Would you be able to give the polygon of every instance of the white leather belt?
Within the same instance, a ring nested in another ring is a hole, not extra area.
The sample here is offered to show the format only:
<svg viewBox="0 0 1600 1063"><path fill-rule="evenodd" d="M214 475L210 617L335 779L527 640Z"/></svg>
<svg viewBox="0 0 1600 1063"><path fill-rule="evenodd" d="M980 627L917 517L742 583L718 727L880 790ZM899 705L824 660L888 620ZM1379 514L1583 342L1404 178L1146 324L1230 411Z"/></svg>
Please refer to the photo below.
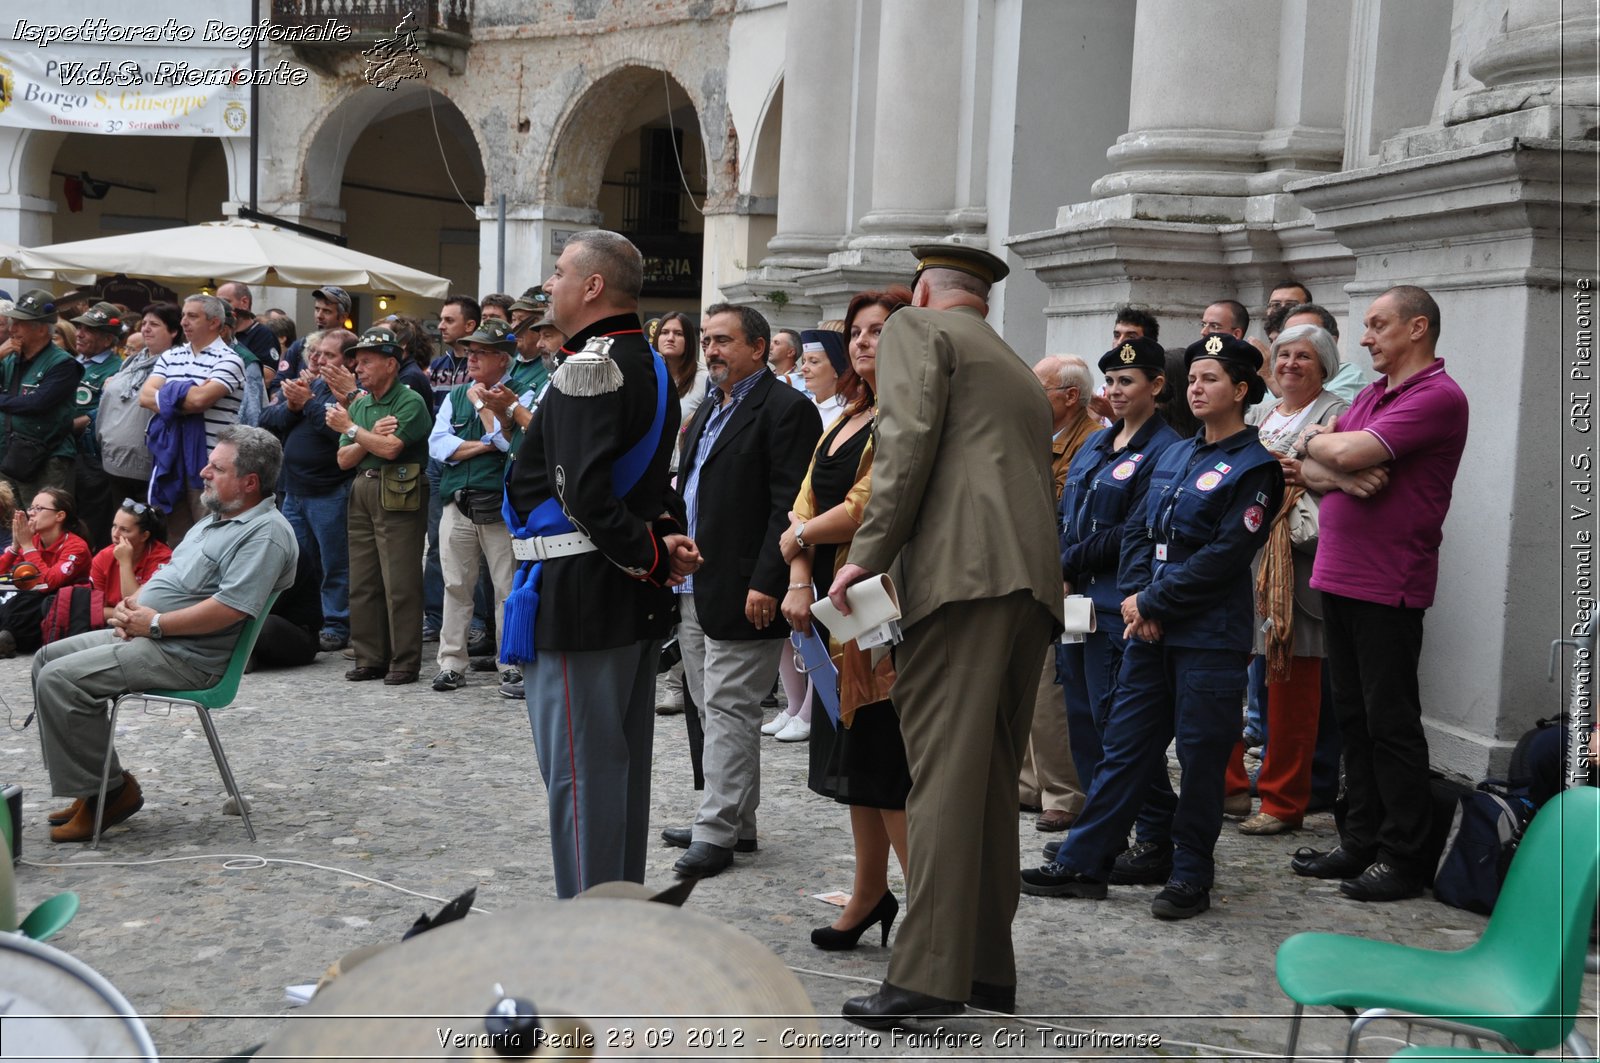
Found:
<svg viewBox="0 0 1600 1063"><path fill-rule="evenodd" d="M565 534L512 540L514 557L518 560L545 560L597 551L597 547L588 536L579 531Z"/></svg>

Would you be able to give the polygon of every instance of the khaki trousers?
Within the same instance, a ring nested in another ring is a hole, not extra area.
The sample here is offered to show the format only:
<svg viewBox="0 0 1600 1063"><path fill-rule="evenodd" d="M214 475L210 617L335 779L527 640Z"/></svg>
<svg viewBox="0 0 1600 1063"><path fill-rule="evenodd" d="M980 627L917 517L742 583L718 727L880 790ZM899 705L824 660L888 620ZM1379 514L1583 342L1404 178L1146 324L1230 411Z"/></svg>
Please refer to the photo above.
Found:
<svg viewBox="0 0 1600 1063"><path fill-rule="evenodd" d="M421 506L413 512L388 512L381 507L379 480L359 471L352 485L348 517L350 586L351 640L357 666L385 668L391 671L419 672L421 663L423 595L422 559L426 536L427 499L425 485L420 487Z"/></svg>
<svg viewBox="0 0 1600 1063"><path fill-rule="evenodd" d="M1044 811L1057 810L1075 815L1083 808L1086 798L1072 758L1066 716L1063 689L1056 681L1057 673L1055 647L1051 645L1046 648L1044 665L1037 690L1029 742L1021 767L1019 783L1019 801L1025 805L1039 805Z"/></svg>
<svg viewBox="0 0 1600 1063"><path fill-rule="evenodd" d="M1020 890L1016 799L1019 760L1026 742L1037 693L1039 666L1051 629L1050 615L1024 591L1004 597L946 604L907 630L895 653L897 676L894 693L912 781L908 802L908 909L893 948L887 981L896 986L950 1000L967 1000L972 980L1008 987L1017 982L1011 932Z"/></svg>
<svg viewBox="0 0 1600 1063"><path fill-rule="evenodd" d="M517 563L513 554L511 535L503 522L481 525L473 523L448 497L443 503L440 526L440 556L444 587L444 596L437 662L441 670L466 672L469 660L466 647L474 606L474 592L478 582L480 554L486 560L494 590L494 610L495 632L503 632L503 604L511 591Z"/></svg>

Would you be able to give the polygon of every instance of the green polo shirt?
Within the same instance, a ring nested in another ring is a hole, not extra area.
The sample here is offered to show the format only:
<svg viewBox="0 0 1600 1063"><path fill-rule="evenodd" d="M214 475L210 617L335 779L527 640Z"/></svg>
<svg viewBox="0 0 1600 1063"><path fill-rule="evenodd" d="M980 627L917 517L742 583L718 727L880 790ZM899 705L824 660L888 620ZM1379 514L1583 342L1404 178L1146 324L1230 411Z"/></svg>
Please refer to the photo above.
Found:
<svg viewBox="0 0 1600 1063"><path fill-rule="evenodd" d="M357 426L369 430L381 419L393 415L398 421L397 434L405 445L394 463L425 463L427 459L427 441L433 424L426 403L417 393L397 380L381 400L365 392L351 404L349 411L351 419ZM378 470L389 464L374 454L366 453L356 468ZM355 445L347 439L342 446Z"/></svg>

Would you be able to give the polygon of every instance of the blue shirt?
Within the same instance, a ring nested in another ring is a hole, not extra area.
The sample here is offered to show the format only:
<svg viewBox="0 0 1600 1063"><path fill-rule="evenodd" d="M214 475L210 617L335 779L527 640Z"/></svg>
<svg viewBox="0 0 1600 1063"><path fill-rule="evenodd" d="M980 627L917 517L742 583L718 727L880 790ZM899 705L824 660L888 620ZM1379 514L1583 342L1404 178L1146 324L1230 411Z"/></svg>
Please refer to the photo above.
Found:
<svg viewBox="0 0 1600 1063"><path fill-rule="evenodd" d="M735 384L731 392L724 399L722 390L714 386L708 389L707 403L711 404L711 410L700 437L693 462L687 480L680 485L687 509L688 533L691 539L697 534L698 505L697 500L700 473L707 458L717 439L730 420L734 410L770 369L765 367ZM692 574L674 590L679 594L693 594Z"/></svg>

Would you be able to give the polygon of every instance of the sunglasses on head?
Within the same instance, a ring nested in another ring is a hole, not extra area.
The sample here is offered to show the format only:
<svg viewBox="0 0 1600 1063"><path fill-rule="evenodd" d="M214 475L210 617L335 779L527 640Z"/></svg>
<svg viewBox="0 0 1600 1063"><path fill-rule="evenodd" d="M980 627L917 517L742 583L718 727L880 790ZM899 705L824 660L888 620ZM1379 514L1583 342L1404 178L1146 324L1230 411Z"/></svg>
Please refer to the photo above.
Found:
<svg viewBox="0 0 1600 1063"><path fill-rule="evenodd" d="M124 498L121 504L121 508L127 509L136 515L142 516L149 510L148 506L131 498Z"/></svg>

